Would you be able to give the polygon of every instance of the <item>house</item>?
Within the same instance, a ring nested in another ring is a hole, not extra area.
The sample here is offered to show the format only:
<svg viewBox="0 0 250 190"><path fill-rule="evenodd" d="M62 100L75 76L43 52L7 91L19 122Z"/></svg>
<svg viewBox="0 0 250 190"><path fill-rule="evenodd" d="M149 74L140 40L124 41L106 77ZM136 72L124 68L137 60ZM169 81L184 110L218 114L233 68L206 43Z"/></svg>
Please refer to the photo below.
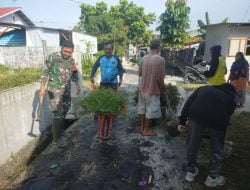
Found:
<svg viewBox="0 0 250 190"><path fill-rule="evenodd" d="M228 70L230 69L233 62L234 62L236 53L240 51L243 52L247 60L250 62L250 23L222 23L220 24L214 24L205 26L206 28L206 44L205 49L204 60L208 61L211 59L210 54L210 48L214 45L221 45L222 47L222 56L226 58L226 61Z"/></svg>
<svg viewBox="0 0 250 190"><path fill-rule="evenodd" d="M28 26L35 26L35 25L24 13L20 7L6 7L4 8L0 8L0 22L7 23L18 24Z"/></svg>
<svg viewBox="0 0 250 190"><path fill-rule="evenodd" d="M46 40L48 47L56 47L61 46L64 40L73 40L74 44L80 48L82 53L86 53L87 49L87 43L91 43L90 53L93 54L97 53L97 37L93 36L87 34L74 32L71 30L58 29L54 28L41 27L37 27L23 12L21 8L13 7L7 8L0 8L0 46L17 46L38 47L42 47L42 40Z"/></svg>

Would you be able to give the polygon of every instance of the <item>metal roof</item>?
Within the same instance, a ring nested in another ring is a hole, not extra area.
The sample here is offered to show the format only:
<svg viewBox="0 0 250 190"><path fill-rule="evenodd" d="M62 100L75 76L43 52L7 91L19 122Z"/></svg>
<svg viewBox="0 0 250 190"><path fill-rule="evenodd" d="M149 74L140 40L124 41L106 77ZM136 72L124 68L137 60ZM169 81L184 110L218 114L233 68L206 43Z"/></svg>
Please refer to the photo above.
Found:
<svg viewBox="0 0 250 190"><path fill-rule="evenodd" d="M250 26L250 22L243 22L245 23L241 22L243 23L218 23L214 24L206 25L202 28L205 28L210 27L223 25L234 26Z"/></svg>
<svg viewBox="0 0 250 190"><path fill-rule="evenodd" d="M4 8L0 8L0 18L8 15L12 13L18 11L16 10L20 10L20 8L18 7L6 7Z"/></svg>

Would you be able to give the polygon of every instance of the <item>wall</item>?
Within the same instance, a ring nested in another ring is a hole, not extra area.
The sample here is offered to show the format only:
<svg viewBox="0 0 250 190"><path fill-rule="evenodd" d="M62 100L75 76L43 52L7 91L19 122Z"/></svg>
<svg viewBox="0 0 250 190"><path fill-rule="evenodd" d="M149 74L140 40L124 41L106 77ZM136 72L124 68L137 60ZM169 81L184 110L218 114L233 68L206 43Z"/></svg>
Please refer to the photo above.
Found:
<svg viewBox="0 0 250 190"><path fill-rule="evenodd" d="M44 64L43 51L42 47L0 47L0 64L2 64L15 67L30 67L41 66ZM49 53L56 51L58 51L61 49L58 47L49 47L48 50Z"/></svg>
<svg viewBox="0 0 250 190"><path fill-rule="evenodd" d="M229 29L228 25L211 25L213 26L208 26L206 30L207 30L206 37L206 44L205 49L204 60L209 61L210 61L211 58L210 53L210 48L215 45L221 45L222 47L222 54L225 58L227 54L228 43L229 33Z"/></svg>
<svg viewBox="0 0 250 190"><path fill-rule="evenodd" d="M0 18L0 22L9 23L24 25L28 25L18 14L14 13L9 15L8 15L2 18Z"/></svg>
<svg viewBox="0 0 250 190"><path fill-rule="evenodd" d="M86 53L86 49L87 49L86 43L90 43L91 44L90 53L93 54L97 53L97 37L81 33L73 32L72 33L73 43L81 48L80 49L80 50L83 54Z"/></svg>
<svg viewBox="0 0 250 190"><path fill-rule="evenodd" d="M48 48L49 47L59 46L59 31L55 30L51 30L39 28L27 28L26 31L26 46L31 47L42 47L42 40L46 40L47 44Z"/></svg>
<svg viewBox="0 0 250 190"><path fill-rule="evenodd" d="M40 134L41 131L51 124L52 119L50 111L49 112L47 96L43 105L42 120L41 122L34 121L36 108L38 103L38 95L39 83L34 83L29 85L28 85L8 90L9 91L0 92L0 166L13 154L17 152L30 141Z"/></svg>
<svg viewBox="0 0 250 190"><path fill-rule="evenodd" d="M43 51L42 47L0 47L0 64L6 65L14 67L28 67L43 66L44 64ZM81 54L80 49L77 45L75 48L74 55L73 55L78 65L79 70L81 70ZM59 46L53 47L48 47L48 54L52 53L53 52L60 51L60 47Z"/></svg>
<svg viewBox="0 0 250 190"><path fill-rule="evenodd" d="M210 50L208 49L214 45L221 45L222 47L222 57L226 57L227 69L230 71L231 66L235 59L234 57L228 57L229 39L232 38L250 38L250 26L230 26L226 24L227 25L214 25L207 27L206 42L205 53L204 60L209 61L210 61L211 57L210 56ZM245 58L250 62L250 55ZM226 76L227 79L229 75L229 72L228 72Z"/></svg>
<svg viewBox="0 0 250 190"><path fill-rule="evenodd" d="M230 27L229 38L250 38L250 26L232 26L234 27ZM229 57L227 56L226 60L228 69L230 69L232 65L232 64L235 60L235 58L233 57ZM250 56L246 56L246 58L250 64Z"/></svg>

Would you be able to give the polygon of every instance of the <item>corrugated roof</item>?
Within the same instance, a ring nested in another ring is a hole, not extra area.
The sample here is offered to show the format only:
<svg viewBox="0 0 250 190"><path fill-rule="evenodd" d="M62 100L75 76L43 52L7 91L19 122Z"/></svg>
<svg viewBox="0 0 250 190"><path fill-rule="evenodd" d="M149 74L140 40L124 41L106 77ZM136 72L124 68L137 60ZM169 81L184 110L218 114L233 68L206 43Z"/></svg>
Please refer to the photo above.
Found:
<svg viewBox="0 0 250 190"><path fill-rule="evenodd" d="M20 7L3 7L5 8L0 8L0 17L2 17L6 15L10 14L18 10L20 10Z"/></svg>
<svg viewBox="0 0 250 190"><path fill-rule="evenodd" d="M30 26L35 26L35 25L24 13L20 7L3 7L5 8L0 8L0 18L4 17L10 14L16 13L17 14Z"/></svg>
<svg viewBox="0 0 250 190"><path fill-rule="evenodd" d="M224 25L237 26L250 26L250 22L243 22L245 23L241 22L243 23L219 23L207 25L206 24L203 28L214 26Z"/></svg>

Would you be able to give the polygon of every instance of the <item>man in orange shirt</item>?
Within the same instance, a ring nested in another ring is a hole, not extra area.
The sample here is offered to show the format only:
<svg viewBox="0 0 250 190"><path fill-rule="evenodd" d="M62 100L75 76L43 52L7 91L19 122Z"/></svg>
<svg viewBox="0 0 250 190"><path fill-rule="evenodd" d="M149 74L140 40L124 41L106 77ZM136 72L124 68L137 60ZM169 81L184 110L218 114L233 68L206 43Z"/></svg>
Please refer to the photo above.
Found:
<svg viewBox="0 0 250 190"><path fill-rule="evenodd" d="M165 92L164 80L165 74L165 62L164 58L159 55L161 49L161 45L159 40L152 40L150 47L151 51L149 55L145 56L142 61L142 63L139 68L139 77L141 77L141 82L139 88L140 88L138 106L138 113L141 118L141 126L139 129L140 133L145 136L155 136L157 135L154 131L150 130L151 122L152 124L152 119L156 119L161 117L160 100L160 96L161 92Z"/></svg>

